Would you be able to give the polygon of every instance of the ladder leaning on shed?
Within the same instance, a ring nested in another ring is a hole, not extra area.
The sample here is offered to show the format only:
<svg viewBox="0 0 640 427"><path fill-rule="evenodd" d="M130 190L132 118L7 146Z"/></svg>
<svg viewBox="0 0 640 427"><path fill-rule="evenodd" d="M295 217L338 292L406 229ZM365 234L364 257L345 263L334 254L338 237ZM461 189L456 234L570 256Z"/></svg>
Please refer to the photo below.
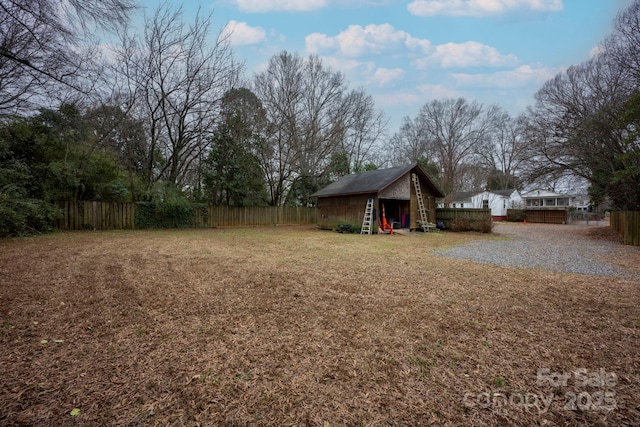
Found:
<svg viewBox="0 0 640 427"><path fill-rule="evenodd" d="M420 215L420 220L417 222L424 232L435 231L439 231L434 223L429 223L427 213L425 207L420 184L419 178L417 174L413 173L412 176L412 180L414 184L417 198L418 208Z"/></svg>
<svg viewBox="0 0 640 427"><path fill-rule="evenodd" d="M372 235L371 225L372 227L372 219L374 199L373 198L369 198L366 206L361 229L361 234L367 234Z"/></svg>

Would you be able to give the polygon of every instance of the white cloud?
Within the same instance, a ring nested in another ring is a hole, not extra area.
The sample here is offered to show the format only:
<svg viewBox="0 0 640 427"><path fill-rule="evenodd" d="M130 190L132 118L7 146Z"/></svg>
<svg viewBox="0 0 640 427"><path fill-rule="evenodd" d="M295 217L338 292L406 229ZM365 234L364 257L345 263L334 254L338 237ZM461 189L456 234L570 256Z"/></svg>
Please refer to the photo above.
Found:
<svg viewBox="0 0 640 427"><path fill-rule="evenodd" d="M321 56L322 64L335 71L342 72L351 82L362 83L368 85L374 85L381 87L392 86L392 83L396 82L404 78L406 71L400 68L395 68L391 69L382 67L377 67L373 61L361 61L351 58L345 58L337 56Z"/></svg>
<svg viewBox="0 0 640 427"><path fill-rule="evenodd" d="M438 63L444 68L462 68L478 66L488 66L492 67L511 66L517 64L518 59L514 54L502 55L496 48L476 42L471 41L463 43L449 43L437 46L434 53L424 58L415 61L415 66L421 69L425 68L432 63Z"/></svg>
<svg viewBox="0 0 640 427"><path fill-rule="evenodd" d="M503 71L487 74L474 74L456 73L452 75L460 86L471 87L517 88L530 85L539 86L556 75L561 69L541 68L533 68L527 65L523 65L515 69L507 71Z"/></svg>
<svg viewBox="0 0 640 427"><path fill-rule="evenodd" d="M319 33L312 33L305 38L305 42L307 51L311 53L318 53L323 52L335 50L338 45L336 38L330 37L325 34Z"/></svg>
<svg viewBox="0 0 640 427"><path fill-rule="evenodd" d="M269 37L273 39L277 40L282 43L286 41L287 39L285 35L281 33L274 29L270 29L269 32Z"/></svg>
<svg viewBox="0 0 640 427"><path fill-rule="evenodd" d="M589 54L589 58L593 58L599 55L605 51L605 49L603 45L602 44L598 44L590 50Z"/></svg>
<svg viewBox="0 0 640 427"><path fill-rule="evenodd" d="M111 43L103 43L96 46L96 47L101 57L109 62L113 62L117 60L118 56L117 52L121 49L120 47Z"/></svg>
<svg viewBox="0 0 640 427"><path fill-rule="evenodd" d="M412 116L425 102L435 99L452 98L457 98L464 95L442 85L424 84L416 87L411 91L403 90L376 94L375 97L377 106L379 104L381 108L386 109L404 108L413 111L407 114Z"/></svg>
<svg viewBox="0 0 640 427"><path fill-rule="evenodd" d="M378 68L374 73L369 80L369 83L377 84L379 86L385 86L395 81L401 80L405 74L405 70L398 68L391 69L385 68Z"/></svg>
<svg viewBox="0 0 640 427"><path fill-rule="evenodd" d="M249 13L256 12L285 11L297 11L301 12L318 10L328 5L328 0L234 0L240 11Z"/></svg>
<svg viewBox="0 0 640 427"><path fill-rule="evenodd" d="M422 39L414 38L409 35L405 41L405 45L411 50L416 50L422 53L426 53L430 51L432 46L431 42L426 39Z"/></svg>
<svg viewBox="0 0 640 427"><path fill-rule="evenodd" d="M250 45L262 42L266 37L266 31L260 27L253 27L244 22L238 22L232 19L226 26L224 30L225 34L228 34L230 43L235 46Z"/></svg>
<svg viewBox="0 0 640 427"><path fill-rule="evenodd" d="M355 74L359 75L372 73L375 65L371 62L365 62L352 59L348 59L332 56L322 56L320 58L324 66L330 67L333 71L337 71L346 74Z"/></svg>
<svg viewBox="0 0 640 427"><path fill-rule="evenodd" d="M415 0L408 4L407 8L410 13L417 16L433 16L437 15L458 16L485 16L505 14L517 10L526 10L538 12L557 12L563 9L563 0Z"/></svg>
<svg viewBox="0 0 640 427"><path fill-rule="evenodd" d="M431 44L428 40L415 38L403 31L397 30L390 24L372 25L364 27L357 25L352 25L344 31L333 37L320 33L311 34L305 38L307 52L316 53L338 50L344 57L359 57L368 54L378 54L386 52L399 52L399 49L418 50L425 53L430 48Z"/></svg>
<svg viewBox="0 0 640 427"><path fill-rule="evenodd" d="M456 98L462 96L460 93L450 88L443 85L424 84L418 86L417 89L422 99L433 99L452 98Z"/></svg>
<svg viewBox="0 0 640 427"><path fill-rule="evenodd" d="M383 109L406 108L419 108L420 103L424 103L424 100L417 92L399 91L398 91L375 94L376 105Z"/></svg>
<svg viewBox="0 0 640 427"><path fill-rule="evenodd" d="M346 7L377 7L391 5L399 0L231 0L232 3L236 4L241 12L256 13L278 11L305 12L318 10L332 5Z"/></svg>

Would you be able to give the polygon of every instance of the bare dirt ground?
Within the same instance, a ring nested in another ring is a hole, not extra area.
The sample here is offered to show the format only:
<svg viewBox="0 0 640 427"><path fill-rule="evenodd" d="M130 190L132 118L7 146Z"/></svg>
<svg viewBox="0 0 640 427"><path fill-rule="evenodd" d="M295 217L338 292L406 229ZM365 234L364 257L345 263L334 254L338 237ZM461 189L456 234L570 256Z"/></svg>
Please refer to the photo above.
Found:
<svg viewBox="0 0 640 427"><path fill-rule="evenodd" d="M301 226L256 229L71 233L0 241L0 425L63 425L342 426L483 426L506 425L539 426L640 426L640 284L634 279L498 266L444 257L433 252L476 240L505 238L501 236L466 233L419 233L412 237L344 235ZM609 232L584 228L583 234L595 242L615 239ZM638 252L627 252L617 265L639 266Z"/></svg>

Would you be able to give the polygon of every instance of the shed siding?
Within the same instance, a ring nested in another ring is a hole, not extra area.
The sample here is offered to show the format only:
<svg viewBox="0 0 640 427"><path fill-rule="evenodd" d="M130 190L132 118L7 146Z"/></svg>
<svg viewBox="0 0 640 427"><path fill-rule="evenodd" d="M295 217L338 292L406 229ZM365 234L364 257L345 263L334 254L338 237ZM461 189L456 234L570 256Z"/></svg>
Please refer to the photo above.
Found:
<svg viewBox="0 0 640 427"><path fill-rule="evenodd" d="M411 192L411 186L410 175L408 174L403 177L393 184L379 193L379 197L383 199L409 200Z"/></svg>
<svg viewBox="0 0 640 427"><path fill-rule="evenodd" d="M376 199L375 207L377 203L376 195L373 192L372 194L350 195L345 196L323 197L318 198L319 217L321 221L331 219L344 220L358 222L362 221L367 202L370 197Z"/></svg>
<svg viewBox="0 0 640 427"><path fill-rule="evenodd" d="M426 197L425 206L428 212L428 221L434 223L436 223L436 198L430 195Z"/></svg>
<svg viewBox="0 0 640 427"><path fill-rule="evenodd" d="M431 194L421 180L420 181L421 188L424 199L424 203L428 218L427 221L435 223L436 221L436 199ZM418 208L417 196L413 185L411 185L410 216L410 228L414 229L419 228L417 221L420 220L420 216Z"/></svg>

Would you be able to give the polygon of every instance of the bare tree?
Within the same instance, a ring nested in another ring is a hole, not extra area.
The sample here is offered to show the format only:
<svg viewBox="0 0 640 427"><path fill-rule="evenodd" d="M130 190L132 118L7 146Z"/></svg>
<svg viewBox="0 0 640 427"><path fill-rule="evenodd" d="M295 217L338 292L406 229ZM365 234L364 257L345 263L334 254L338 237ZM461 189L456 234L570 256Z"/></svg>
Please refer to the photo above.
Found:
<svg viewBox="0 0 640 427"><path fill-rule="evenodd" d="M535 150L538 161L538 175L551 172L562 173L570 172L590 182L592 200L597 203L603 201L604 195L608 195L615 206L633 208L640 203L640 173L638 139L634 135L637 124L635 105L637 97L636 87L630 75L634 70L623 67L606 52L586 62L572 67L544 84L536 95L536 107L530 113L529 140Z"/></svg>
<svg viewBox="0 0 640 427"><path fill-rule="evenodd" d="M616 142L610 138L616 118L618 106L624 103L630 91L627 72L601 55L582 64L570 67L567 71L546 82L536 94L536 104L529 130L529 134L537 149L547 162L564 169L570 169L578 175L587 178L590 174L589 159L615 149Z"/></svg>
<svg viewBox="0 0 640 427"><path fill-rule="evenodd" d="M125 24L129 12L134 8L132 0L71 0L64 2L49 0L0 0L0 116L26 113L40 106L47 106L48 99L59 99L59 94L70 89L75 93L87 93L97 74L91 72L95 64L96 51L85 43L92 37L95 29L113 30Z"/></svg>
<svg viewBox="0 0 640 427"><path fill-rule="evenodd" d="M296 154L294 139L297 133L297 121L300 114L300 105L303 98L302 77L303 60L297 55L283 52L272 57L266 70L256 75L254 85L256 94L261 100L267 114L267 130L259 156L260 162L265 174L270 194L270 205L282 205L295 171L294 161Z"/></svg>
<svg viewBox="0 0 640 427"><path fill-rule="evenodd" d="M198 13L193 24L187 25L182 19L181 9L173 10L166 4L159 7L153 15L146 18L143 36L126 34L122 36L122 45L117 54L117 72L125 78L124 85L130 94L128 98L135 106L134 114L144 120L148 143L147 156L146 181L149 188L155 181L163 181L181 188L197 178L198 163L205 153L219 115L220 101L225 93L237 83L242 68L235 60L225 32L221 31L211 44L209 40L211 16L203 17Z"/></svg>
<svg viewBox="0 0 640 427"><path fill-rule="evenodd" d="M305 60L297 54L284 51L271 58L267 69L254 77L254 91L261 101L267 114L268 125L262 152L259 156L271 194L271 204L277 205L282 203L305 204L311 203L309 196L336 176L356 170L363 170L366 162L373 160L376 145L385 133L387 121L383 113L376 109L372 98L361 89L348 91L344 76L324 66L318 57L311 55Z"/></svg>
<svg viewBox="0 0 640 427"><path fill-rule="evenodd" d="M405 117L398 132L390 139L393 150L393 163L417 162L423 166L438 183L447 196L457 191L476 189L486 184L487 175L486 168L481 165L490 163L492 168L497 161L492 132L494 126L500 121L499 109L495 107L485 109L482 105L475 102L469 103L464 98L435 100L425 104L414 118Z"/></svg>
<svg viewBox="0 0 640 427"><path fill-rule="evenodd" d="M527 158L527 144L524 137L525 121L524 117L512 118L509 114L498 107L494 106L490 116L491 122L486 139L480 142L476 147L476 155L485 172L485 185L491 189L500 190L520 187L519 175Z"/></svg>
<svg viewBox="0 0 640 427"><path fill-rule="evenodd" d="M342 122L343 132L340 149L346 154L350 172L360 172L364 170L366 164L374 163L374 157L381 148L379 144L386 134L388 120L383 112L376 109L373 98L362 89L352 91L346 95L343 105L344 117L337 116Z"/></svg>
<svg viewBox="0 0 640 427"><path fill-rule="evenodd" d="M293 139L296 156L298 179L309 180L306 184L312 187L317 186L316 180L328 165L331 153L335 151L342 139L345 126L341 117L349 105L344 96L346 85L343 75L332 71L326 68L318 57L312 55L303 63L302 74L302 92L303 96L298 115L295 119L297 126Z"/></svg>
<svg viewBox="0 0 640 427"><path fill-rule="evenodd" d="M285 51L272 57L266 71L259 73L255 76L255 91L266 109L269 126L261 159L271 194L271 203L275 205L284 203L288 197L290 203L307 203L308 196L317 189L321 182L321 178L331 161L332 155L340 146L347 134L345 121L349 116L349 98L344 96L346 88L343 76L324 67L319 57L311 56L306 60L297 55Z"/></svg>
<svg viewBox="0 0 640 427"><path fill-rule="evenodd" d="M475 163L476 147L482 144L488 137L495 109L484 110L482 105L475 102L470 103L462 98L456 99L434 100L424 105L419 112L417 121L429 146L429 151L434 153L441 171L440 185L444 193L448 195L464 187L463 177L466 165Z"/></svg>
<svg viewBox="0 0 640 427"><path fill-rule="evenodd" d="M435 154L432 150L432 146L428 144L428 140L423 128L418 124L418 118L414 119L408 116L405 116L400 127L399 131L395 133L391 139L391 145L394 153L392 162L398 165L410 162L410 163L417 162L422 158L434 158Z"/></svg>
<svg viewBox="0 0 640 427"><path fill-rule="evenodd" d="M604 44L606 54L622 68L630 71L637 84L640 80L640 0L635 0L630 6L618 15L615 21L615 27L614 31L607 39Z"/></svg>

